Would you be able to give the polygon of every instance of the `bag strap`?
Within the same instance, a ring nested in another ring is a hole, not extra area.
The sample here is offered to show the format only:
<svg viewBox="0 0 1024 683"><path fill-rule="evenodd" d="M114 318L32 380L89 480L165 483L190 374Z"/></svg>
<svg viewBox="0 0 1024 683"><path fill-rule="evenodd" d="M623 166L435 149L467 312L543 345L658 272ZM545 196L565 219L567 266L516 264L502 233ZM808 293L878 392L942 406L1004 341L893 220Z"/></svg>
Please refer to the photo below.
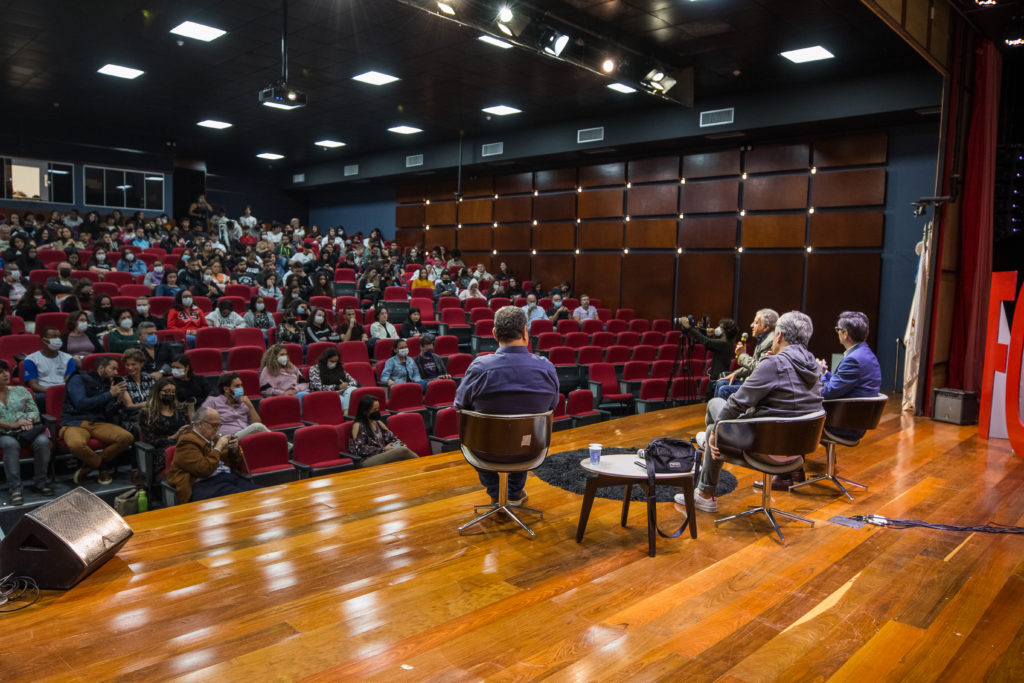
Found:
<svg viewBox="0 0 1024 683"><path fill-rule="evenodd" d="M656 487L655 466L653 457L645 458L647 468L648 484L648 493L656 502ZM679 527L673 532L669 534L664 533L655 522L655 528L658 534L663 538L676 538L680 536L688 524L689 520L688 515Z"/></svg>

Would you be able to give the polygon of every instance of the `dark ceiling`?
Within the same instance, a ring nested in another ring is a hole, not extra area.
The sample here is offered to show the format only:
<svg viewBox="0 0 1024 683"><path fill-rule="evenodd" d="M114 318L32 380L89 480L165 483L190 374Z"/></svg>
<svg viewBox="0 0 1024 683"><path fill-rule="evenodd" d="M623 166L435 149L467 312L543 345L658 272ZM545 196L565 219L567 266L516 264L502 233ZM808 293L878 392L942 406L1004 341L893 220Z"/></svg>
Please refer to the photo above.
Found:
<svg viewBox="0 0 1024 683"><path fill-rule="evenodd" d="M56 139L155 151L173 139L178 156L266 167L254 154L267 150L287 156L279 165L346 158L355 154L484 134L488 132L633 109L682 106L639 93L623 96L604 87L611 79L524 49L501 50L477 41L479 32L396 0L292 0L288 9L290 84L308 93L309 107L292 111L272 110L257 104L257 89L280 75L281 0L0 0L0 62L3 90L0 118L5 134L19 136L28 150L32 139ZM857 0L566 0L510 4L578 26L588 44L609 43L638 61L645 54L673 67L695 66L695 103L710 96L917 67L924 61ZM222 28L228 34L208 44L170 34L168 30L186 19ZM798 66L778 57L779 51L824 44L837 58ZM143 69L145 74L132 82L95 73L107 62ZM353 81L351 76L373 69L402 78L381 88ZM524 111L506 118L486 116L480 108L507 103ZM195 126L206 117L231 122L234 127L220 132ZM424 133L406 137L385 130L400 122L424 129ZM323 137L344 141L348 147L323 151L312 144Z"/></svg>

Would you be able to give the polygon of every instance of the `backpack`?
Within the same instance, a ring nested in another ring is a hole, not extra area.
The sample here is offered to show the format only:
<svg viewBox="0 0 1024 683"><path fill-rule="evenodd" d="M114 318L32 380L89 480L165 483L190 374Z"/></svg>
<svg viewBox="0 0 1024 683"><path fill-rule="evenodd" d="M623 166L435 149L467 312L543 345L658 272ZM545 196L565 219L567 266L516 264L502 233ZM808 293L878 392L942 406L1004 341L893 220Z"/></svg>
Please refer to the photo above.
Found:
<svg viewBox="0 0 1024 683"><path fill-rule="evenodd" d="M638 456L644 460L647 468L649 497L656 498L656 474L683 474L692 471L695 480L698 474L698 466L699 460L696 449L690 442L674 438L660 437L651 441L646 448L638 451ZM684 519L683 524L671 534L665 534L657 527L658 534L665 538L675 538L679 536L687 525L688 520Z"/></svg>

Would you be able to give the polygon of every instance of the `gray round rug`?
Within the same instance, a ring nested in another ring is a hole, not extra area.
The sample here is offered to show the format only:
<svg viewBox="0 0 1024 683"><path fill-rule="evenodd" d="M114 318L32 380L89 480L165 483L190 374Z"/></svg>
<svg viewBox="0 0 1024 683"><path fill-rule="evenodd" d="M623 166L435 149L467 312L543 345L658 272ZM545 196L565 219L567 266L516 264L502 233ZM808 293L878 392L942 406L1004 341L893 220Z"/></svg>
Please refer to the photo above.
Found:
<svg viewBox="0 0 1024 683"><path fill-rule="evenodd" d="M544 462L534 473L542 480L552 485L580 495L584 493L588 474L580 465L580 460L589 456L588 448L573 450L549 455ZM721 470L716 495L721 496L733 491L739 485L736 477L728 471ZM619 485L599 488L596 493L597 497L622 501L626 486ZM656 486L656 502L671 502L675 494L681 491L677 486ZM639 448L604 448L603 453L608 455L636 453ZM638 486L633 486L631 500L641 501L645 500L643 490Z"/></svg>

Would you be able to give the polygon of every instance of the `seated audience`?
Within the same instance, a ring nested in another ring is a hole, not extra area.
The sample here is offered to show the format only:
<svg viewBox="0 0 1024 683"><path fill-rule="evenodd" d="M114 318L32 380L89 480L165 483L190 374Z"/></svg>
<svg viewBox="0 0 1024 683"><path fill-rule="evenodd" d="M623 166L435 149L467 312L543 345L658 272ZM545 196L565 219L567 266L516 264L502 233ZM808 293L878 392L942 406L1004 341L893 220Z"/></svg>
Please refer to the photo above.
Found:
<svg viewBox="0 0 1024 683"><path fill-rule="evenodd" d="M116 424L120 413L121 398L127 391L126 382L115 381L118 369L118 361L111 357L102 357L97 360L95 370L76 372L68 381L63 405L60 434L72 455L84 464L75 472L73 479L76 485L83 485L90 471L100 468L98 482L102 485L110 484L113 479L111 465L118 456L129 449L134 441L132 434ZM90 439L97 439L105 444L99 454L89 446Z"/></svg>
<svg viewBox="0 0 1024 683"><path fill-rule="evenodd" d="M35 324L36 316L41 313L51 313L59 310L52 297L39 283L29 282L25 286L25 290L14 310L15 315L22 318L26 325L26 331L30 333L35 332Z"/></svg>
<svg viewBox="0 0 1024 683"><path fill-rule="evenodd" d="M92 256L86 265L87 269L96 274L102 278L106 273L114 270L114 266L108 258L105 248L98 246L94 251Z"/></svg>
<svg viewBox="0 0 1024 683"><path fill-rule="evenodd" d="M202 311L194 303L194 295L186 289L177 295L175 303L168 312L166 329L185 331L190 348L195 344L194 337L197 330L208 326Z"/></svg>
<svg viewBox="0 0 1024 683"><path fill-rule="evenodd" d="M152 288L156 288L163 282L165 275L165 269L162 261L158 259L155 259L152 268L144 277L143 283Z"/></svg>
<svg viewBox="0 0 1024 683"><path fill-rule="evenodd" d="M251 298L248 310L243 317L244 326L258 328L265 332L270 329L275 327L273 316L266 310L266 302L264 297L259 295Z"/></svg>
<svg viewBox="0 0 1024 683"><path fill-rule="evenodd" d="M310 344L315 342L328 341L336 342L340 341L340 336L330 325L327 319L327 312L322 308L314 307L309 321L306 326L306 337L305 342Z"/></svg>
<svg viewBox="0 0 1024 683"><path fill-rule="evenodd" d="M42 422L39 410L30 391L24 387L11 385L11 366L5 361L0 360L0 443L10 500L13 505L20 505L24 502L21 477L20 452L22 448L31 449L33 457L33 489L45 496L53 496L53 491L47 484L47 475L51 454L51 447L48 433Z"/></svg>
<svg viewBox="0 0 1024 683"><path fill-rule="evenodd" d="M261 393L265 397L287 395L302 397L308 391L308 384L304 382L299 370L292 362L285 347L281 344L276 344L269 347L262 357L259 379Z"/></svg>
<svg viewBox="0 0 1024 683"><path fill-rule="evenodd" d="M149 297L145 296L141 296L136 298L136 310L134 318L136 328L141 324L147 322L152 324L158 329L162 329L166 321L159 317L151 315L150 311L151 309Z"/></svg>
<svg viewBox="0 0 1024 683"><path fill-rule="evenodd" d="M377 320L370 326L370 336L374 339L383 339L385 338L398 339L399 336L394 326L388 320L389 315L387 309L383 306L376 310L375 319Z"/></svg>
<svg viewBox="0 0 1024 683"><path fill-rule="evenodd" d="M277 284L278 277L276 273L272 272L267 272L262 282L257 290L257 294L261 297L273 298L280 300L282 297L282 291Z"/></svg>
<svg viewBox="0 0 1024 683"><path fill-rule="evenodd" d="M57 269L58 275L47 278L45 284L45 288L54 298L55 302L59 305L63 299L72 293L75 282L72 278L72 268L70 262L63 261L58 264Z"/></svg>
<svg viewBox="0 0 1024 683"><path fill-rule="evenodd" d="M138 344L138 339L136 333L133 328L134 322L134 318L130 310L122 309L115 313L115 317L117 324L107 335L107 350L113 353L122 353L126 350L132 348L137 348Z"/></svg>
<svg viewBox="0 0 1024 683"><path fill-rule="evenodd" d="M392 355L387 361L381 373L380 382L389 387L399 383L412 382L419 383L425 390L427 383L420 377L418 366L409 356L408 342L404 339L399 339L392 348Z"/></svg>
<svg viewBox="0 0 1024 683"><path fill-rule="evenodd" d="M561 320L570 320L571 314L567 307L563 306L562 295L556 292L552 296L552 305L545 313L547 318L555 325Z"/></svg>
<svg viewBox="0 0 1024 683"><path fill-rule="evenodd" d="M101 294L95 298L92 311L89 313L91 329L98 335L108 332L116 326L116 317L111 295L107 294Z"/></svg>
<svg viewBox="0 0 1024 683"><path fill-rule="evenodd" d="M543 320L547 318L544 309L540 308L537 302L537 295L532 291L526 297L527 301L526 305L520 308L526 316L528 325L536 320Z"/></svg>
<svg viewBox="0 0 1024 683"><path fill-rule="evenodd" d="M143 371L157 376L169 375L173 359L184 351L184 345L179 342L159 342L156 326L148 322L143 322L138 325L136 333L138 341L138 349L143 353Z"/></svg>
<svg viewBox="0 0 1024 683"><path fill-rule="evenodd" d="M773 341L775 324L778 318L777 312L772 309L767 308L758 310L751 325L752 334L757 343L753 356L746 353L746 345L742 340L738 342L734 350L737 360L738 368L717 381L714 393L716 397L725 399L738 390L740 385L753 370L757 363L770 351Z"/></svg>
<svg viewBox="0 0 1024 683"><path fill-rule="evenodd" d="M237 373L231 372L223 375L219 378L217 386L217 393L208 397L202 404L203 408L213 409L219 414L222 422L221 427L221 434L235 435L240 439L250 434L271 431L261 423L259 415L250 399L246 396L242 381Z"/></svg>
<svg viewBox="0 0 1024 683"><path fill-rule="evenodd" d="M139 412L148 401L156 380L150 373L145 372L146 355L137 348L130 348L123 352L123 362L125 370L125 378L126 392L122 396L121 400L125 408L122 412L121 426L132 433L136 433L139 417Z"/></svg>
<svg viewBox="0 0 1024 683"><path fill-rule="evenodd" d="M172 360L170 373L177 392L178 401L187 405L190 410L202 403L209 394L207 386L203 380L194 374L191 361L187 355L183 353Z"/></svg>
<svg viewBox="0 0 1024 683"><path fill-rule="evenodd" d="M172 297L177 298L180 293L186 288L179 284L179 274L172 270L166 273L161 283L155 287L155 296L166 297Z"/></svg>
<svg viewBox="0 0 1024 683"><path fill-rule="evenodd" d="M355 309L351 307L345 307L342 313L342 317L339 323L337 330L340 336L339 341L368 341L368 336L359 322Z"/></svg>
<svg viewBox="0 0 1024 683"><path fill-rule="evenodd" d="M21 300L26 290L25 284L21 281L22 274L17 265L13 263L8 262L4 264L4 273L2 282L0 282L0 296L5 297L9 300L12 307L15 307Z"/></svg>
<svg viewBox="0 0 1024 683"><path fill-rule="evenodd" d="M468 282L467 287L459 293L459 299L463 301L472 298L486 299L486 295L480 291L479 285L479 281L475 279L470 279Z"/></svg>
<svg viewBox="0 0 1024 683"><path fill-rule="evenodd" d="M600 320L596 308L590 305L590 297L586 294L582 294L580 298L580 303L572 313L572 317L576 320L581 323L588 320Z"/></svg>
<svg viewBox="0 0 1024 683"><path fill-rule="evenodd" d="M407 321L402 324L399 335L403 338L406 338L425 335L430 330L423 324L421 312L418 307L413 307L409 309L409 316Z"/></svg>
<svg viewBox="0 0 1024 683"><path fill-rule="evenodd" d="M122 272L127 272L133 275L145 275L147 271L145 262L137 258L134 252L126 246L121 252L121 257L117 263L116 270Z"/></svg>
<svg viewBox="0 0 1024 683"><path fill-rule="evenodd" d="M299 321L294 312L288 311L284 315L280 324L276 329L276 342L283 344L287 343L302 344L305 342L305 323Z"/></svg>
<svg viewBox="0 0 1024 683"><path fill-rule="evenodd" d="M25 385L32 391L37 404L45 408L45 393L47 388L67 384L68 378L75 374L77 367L75 359L69 354L61 350L63 343L60 331L54 327L46 327L39 334L42 346L40 350L26 356L22 365L22 374Z"/></svg>
<svg viewBox="0 0 1024 683"><path fill-rule="evenodd" d="M176 488L180 502L206 499L254 489L252 482L237 473L243 466L238 436L221 434L221 419L217 411L209 408L201 407L196 412L192 427L178 438L172 464L166 476L167 481Z"/></svg>
<svg viewBox="0 0 1024 683"><path fill-rule="evenodd" d="M440 279L435 282L434 287L434 298L439 298L447 296L458 296L458 291L457 284L452 281L450 273L446 270L441 273Z"/></svg>
<svg viewBox="0 0 1024 683"><path fill-rule="evenodd" d="M222 299L218 301L217 306L211 313L206 316L206 322L208 327L219 327L229 329L235 329L247 326L243 318L233 310L232 302Z"/></svg>
<svg viewBox="0 0 1024 683"><path fill-rule="evenodd" d="M317 362L309 367L309 391L337 391L340 396L343 409L348 411L350 396L359 385L343 368L337 348L328 348L322 352Z"/></svg>
<svg viewBox="0 0 1024 683"><path fill-rule="evenodd" d="M352 431L349 443L349 453L358 463L361 468L404 460L415 460L418 456L389 431L381 419L379 399L369 394L363 396L358 404L352 427Z"/></svg>
<svg viewBox="0 0 1024 683"><path fill-rule="evenodd" d="M414 359L419 371L420 376L423 381L428 382L434 379L449 379L453 378L447 372L447 362L445 358L434 353L435 336L431 333L426 333L421 337L420 348L420 354Z"/></svg>
<svg viewBox="0 0 1024 683"><path fill-rule="evenodd" d="M104 351L103 344L90 326L87 313L83 311L77 311L69 314L67 324L67 332L62 338L62 349L70 354L78 361L90 354Z"/></svg>
<svg viewBox="0 0 1024 683"><path fill-rule="evenodd" d="M140 411L139 418L140 438L153 447L153 472L160 472L166 468L166 451L168 447L175 445L180 437L191 429L188 412L185 406L178 402L176 390L173 381L169 378L160 378L154 385L147 401Z"/></svg>

